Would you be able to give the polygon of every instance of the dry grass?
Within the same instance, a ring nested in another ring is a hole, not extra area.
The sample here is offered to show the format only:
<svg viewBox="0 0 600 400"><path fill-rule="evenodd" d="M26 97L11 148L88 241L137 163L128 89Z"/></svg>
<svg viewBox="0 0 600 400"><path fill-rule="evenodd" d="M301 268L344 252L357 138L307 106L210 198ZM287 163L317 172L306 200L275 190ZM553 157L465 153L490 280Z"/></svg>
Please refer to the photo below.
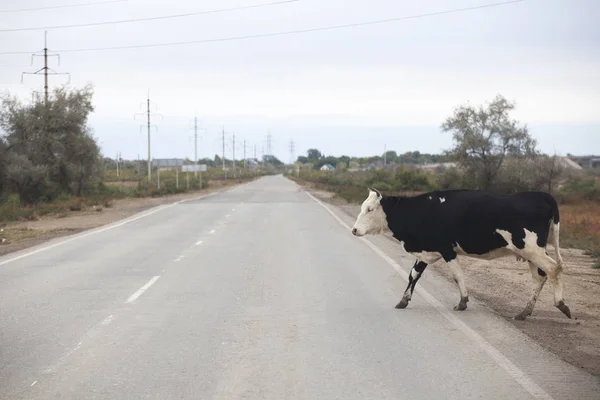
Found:
<svg viewBox="0 0 600 400"><path fill-rule="evenodd" d="M579 202L581 203L564 204L560 206L561 214L561 247L566 247L579 248L584 250L590 255L599 260L595 267L600 269L600 203L594 202Z"/></svg>

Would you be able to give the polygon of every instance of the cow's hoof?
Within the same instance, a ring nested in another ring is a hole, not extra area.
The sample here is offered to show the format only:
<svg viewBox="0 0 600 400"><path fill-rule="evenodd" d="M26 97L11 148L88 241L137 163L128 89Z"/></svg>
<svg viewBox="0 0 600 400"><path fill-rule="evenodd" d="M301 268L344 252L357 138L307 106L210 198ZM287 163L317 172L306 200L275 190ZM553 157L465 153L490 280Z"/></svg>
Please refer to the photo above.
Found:
<svg viewBox="0 0 600 400"><path fill-rule="evenodd" d="M523 321L527 318L526 317L530 315L531 314L527 313L522 312L514 317L515 320Z"/></svg>
<svg viewBox="0 0 600 400"><path fill-rule="evenodd" d="M467 309L468 296L464 298L461 298L461 299L458 305L454 307L454 310L459 311L463 311Z"/></svg>
<svg viewBox="0 0 600 400"><path fill-rule="evenodd" d="M408 306L409 300L404 298L394 307L397 309L403 309L407 307Z"/></svg>
<svg viewBox="0 0 600 400"><path fill-rule="evenodd" d="M561 300L557 306L556 307L562 312L570 319L571 319L571 313L569 307Z"/></svg>

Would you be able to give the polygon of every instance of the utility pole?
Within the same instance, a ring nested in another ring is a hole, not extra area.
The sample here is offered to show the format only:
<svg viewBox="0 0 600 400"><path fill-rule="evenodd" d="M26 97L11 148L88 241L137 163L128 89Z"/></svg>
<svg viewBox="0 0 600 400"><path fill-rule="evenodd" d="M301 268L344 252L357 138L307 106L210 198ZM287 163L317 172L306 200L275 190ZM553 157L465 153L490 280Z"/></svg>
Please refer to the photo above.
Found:
<svg viewBox="0 0 600 400"><path fill-rule="evenodd" d="M224 125L222 128L222 157L223 171L225 171L225 136Z"/></svg>
<svg viewBox="0 0 600 400"><path fill-rule="evenodd" d="M195 147L195 155L194 162L197 167L198 160L197 149L197 117L195 117L194 120L194 129Z"/></svg>
<svg viewBox="0 0 600 400"><path fill-rule="evenodd" d="M117 177L120 177L119 168L119 153L117 153L116 158L116 165L117 173Z"/></svg>
<svg viewBox="0 0 600 400"><path fill-rule="evenodd" d="M33 58L37 56L38 57L44 57L44 67L35 72L22 72L21 79L21 83L23 83L23 76L27 74L34 75L39 75L43 70L44 80L45 106L49 105L48 104L49 98L49 86L48 75L69 75L69 84L70 82L70 73L61 73L55 72L50 69L48 65L48 57L57 57L59 66L60 64L60 54L48 54L47 37L47 31L45 31L44 36L44 45L43 54L32 54L31 63L33 66Z"/></svg>
<svg viewBox="0 0 600 400"><path fill-rule="evenodd" d="M247 164L246 151L246 140L244 139L244 168L245 169L247 168Z"/></svg>
<svg viewBox="0 0 600 400"><path fill-rule="evenodd" d="M148 151L147 160L147 164L148 182L151 183L151 126L152 128L151 120L150 99L149 89L148 91L148 95L146 103L146 113L141 113L135 114L134 117L138 115L145 115L147 118L147 138L148 144L147 153ZM156 126L154 128L158 130ZM161 114L156 114L159 115Z"/></svg>
<svg viewBox="0 0 600 400"><path fill-rule="evenodd" d="M295 144L293 140L292 141L291 139L289 148L290 152L290 164L294 164L295 146Z"/></svg>
<svg viewBox="0 0 600 400"><path fill-rule="evenodd" d="M233 134L233 159L232 163L233 167L233 175L235 179L236 166L235 163L235 134Z"/></svg>
<svg viewBox="0 0 600 400"><path fill-rule="evenodd" d="M269 129L267 137L267 154L268 156L272 155L272 136Z"/></svg>

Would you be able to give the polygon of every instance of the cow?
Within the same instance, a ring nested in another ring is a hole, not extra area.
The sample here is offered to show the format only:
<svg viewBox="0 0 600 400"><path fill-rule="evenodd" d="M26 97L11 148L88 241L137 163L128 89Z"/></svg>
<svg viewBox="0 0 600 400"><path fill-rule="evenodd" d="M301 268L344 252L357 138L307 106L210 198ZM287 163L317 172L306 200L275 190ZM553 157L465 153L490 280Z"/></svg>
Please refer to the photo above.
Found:
<svg viewBox="0 0 600 400"><path fill-rule="evenodd" d="M467 309L468 293L457 255L488 260L515 255L518 261L527 261L533 280L533 294L523 311L513 318L523 320L531 314L545 282L549 279L554 289L554 305L570 319L571 313L563 298L563 262L559 248L559 228L560 224L558 204L549 193L529 191L508 195L499 195L477 190L438 190L415 196L384 196L376 189L368 188L369 194L362 204L360 212L352 229L352 234L358 237L369 235L381 235L393 238L403 246L405 251L416 258L410 273L408 284L402 298L395 308L402 309L407 307L419 279L428 265L442 260L449 266L460 293L460 300L453 310L462 311ZM556 253L556 261L548 255L546 248L551 227L553 232L553 243Z"/></svg>

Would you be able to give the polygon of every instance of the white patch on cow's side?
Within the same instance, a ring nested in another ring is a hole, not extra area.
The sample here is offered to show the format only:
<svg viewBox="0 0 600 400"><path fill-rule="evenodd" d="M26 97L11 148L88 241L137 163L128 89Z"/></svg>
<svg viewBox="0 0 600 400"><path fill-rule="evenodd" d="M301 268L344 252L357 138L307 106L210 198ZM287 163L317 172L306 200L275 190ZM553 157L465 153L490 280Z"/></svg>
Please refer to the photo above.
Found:
<svg viewBox="0 0 600 400"><path fill-rule="evenodd" d="M516 247L512 239L512 234L506 230L497 229L496 232L501 235L508 244L506 248L512 251L517 257L517 261L531 260L541 255L546 255L545 248L541 247L537 244L538 236L535 232L530 231L524 228L525 235L524 242L525 244L523 250Z"/></svg>
<svg viewBox="0 0 600 400"><path fill-rule="evenodd" d="M505 247L513 251L517 249L516 248L513 243L512 240L512 234L506 230L496 229L496 232L502 236L502 238L509 244Z"/></svg>
<svg viewBox="0 0 600 400"><path fill-rule="evenodd" d="M399 240L395 238L389 229L383 234L386 236L400 244L401 248L405 253L414 257L419 261L422 261L429 265L433 264L443 258L439 252L428 252L424 251L420 252L410 252L406 250L404 241Z"/></svg>
<svg viewBox="0 0 600 400"><path fill-rule="evenodd" d="M431 200L432 200L432 196L428 196L428 199Z"/></svg>
<svg viewBox="0 0 600 400"><path fill-rule="evenodd" d="M439 199L440 203L443 203L447 200L445 198L441 197Z"/></svg>
<svg viewBox="0 0 600 400"><path fill-rule="evenodd" d="M482 260L487 260L487 261L495 259L514 255L514 252L506 247L498 248L486 253L480 254L467 253L460 245L461 244L457 243L453 248L455 252L459 255Z"/></svg>

